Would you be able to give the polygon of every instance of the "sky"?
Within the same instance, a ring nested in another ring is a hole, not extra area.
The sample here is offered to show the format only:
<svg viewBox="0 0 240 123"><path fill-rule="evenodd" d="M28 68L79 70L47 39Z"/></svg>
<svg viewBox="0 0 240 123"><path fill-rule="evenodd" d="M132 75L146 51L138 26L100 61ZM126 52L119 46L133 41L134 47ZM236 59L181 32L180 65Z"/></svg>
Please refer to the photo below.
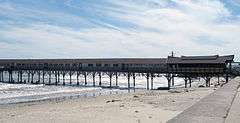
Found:
<svg viewBox="0 0 240 123"><path fill-rule="evenodd" d="M156 58L163 57L167 57L173 50L176 56L187 55L235 55L235 60L240 60L240 0L0 0L0 58L105 58L128 57L152 57Z"/></svg>

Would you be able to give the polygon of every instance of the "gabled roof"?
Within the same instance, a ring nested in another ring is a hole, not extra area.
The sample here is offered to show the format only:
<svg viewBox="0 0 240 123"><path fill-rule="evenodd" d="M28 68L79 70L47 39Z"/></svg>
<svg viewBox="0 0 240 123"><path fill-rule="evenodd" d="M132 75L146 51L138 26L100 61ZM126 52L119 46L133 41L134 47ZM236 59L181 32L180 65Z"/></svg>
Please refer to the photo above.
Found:
<svg viewBox="0 0 240 123"><path fill-rule="evenodd" d="M189 56L173 57L169 56L167 62L169 64L196 64L200 63L207 64L220 64L218 63L222 64L230 61L233 61L234 57L234 55L222 56L216 55L212 55L214 56Z"/></svg>

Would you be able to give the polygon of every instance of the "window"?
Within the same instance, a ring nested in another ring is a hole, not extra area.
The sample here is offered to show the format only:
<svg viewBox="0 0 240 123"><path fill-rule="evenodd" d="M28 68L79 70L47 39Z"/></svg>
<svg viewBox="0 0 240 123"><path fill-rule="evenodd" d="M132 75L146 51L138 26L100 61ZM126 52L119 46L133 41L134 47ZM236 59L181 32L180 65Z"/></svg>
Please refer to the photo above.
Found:
<svg viewBox="0 0 240 123"><path fill-rule="evenodd" d="M113 64L114 67L118 67L118 64Z"/></svg>
<svg viewBox="0 0 240 123"><path fill-rule="evenodd" d="M88 67L93 67L93 64L88 64Z"/></svg>
<svg viewBox="0 0 240 123"><path fill-rule="evenodd" d="M107 64L104 64L105 67L109 67L111 65Z"/></svg>
<svg viewBox="0 0 240 123"><path fill-rule="evenodd" d="M99 64L96 64L97 67L101 67L103 65Z"/></svg>
<svg viewBox="0 0 240 123"><path fill-rule="evenodd" d="M65 64L66 67L70 67L70 64Z"/></svg>

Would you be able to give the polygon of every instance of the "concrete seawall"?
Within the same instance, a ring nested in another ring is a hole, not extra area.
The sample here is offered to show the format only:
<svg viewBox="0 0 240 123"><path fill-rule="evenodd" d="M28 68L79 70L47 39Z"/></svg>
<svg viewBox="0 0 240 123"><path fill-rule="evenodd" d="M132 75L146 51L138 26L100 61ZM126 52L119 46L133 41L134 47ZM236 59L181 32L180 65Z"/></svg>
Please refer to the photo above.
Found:
<svg viewBox="0 0 240 123"><path fill-rule="evenodd" d="M168 121L167 123L224 123L230 109L233 101L237 93L237 92L239 85L239 79L234 79L217 90L213 93L209 95L202 99L198 102L189 108L184 111L174 118Z"/></svg>

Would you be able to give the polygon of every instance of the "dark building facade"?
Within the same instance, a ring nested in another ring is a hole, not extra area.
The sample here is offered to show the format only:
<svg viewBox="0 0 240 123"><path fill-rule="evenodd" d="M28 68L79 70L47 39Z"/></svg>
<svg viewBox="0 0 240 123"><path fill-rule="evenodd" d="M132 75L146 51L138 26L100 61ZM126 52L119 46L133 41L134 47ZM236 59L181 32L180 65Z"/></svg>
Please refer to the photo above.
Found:
<svg viewBox="0 0 240 123"><path fill-rule="evenodd" d="M170 82L174 80L172 79L177 76L186 78L186 84L188 79L190 82L192 77L203 77L207 78L206 81L210 78L214 76L223 76L228 77L229 72L231 69L231 64L234 58L234 55L224 56L215 55L213 56L190 56L174 57L170 56L166 58L122 58L100 59L0 59L0 81L6 81L4 79L3 72L7 72L9 76L8 82L13 82L12 77L14 73L18 74L18 82L23 83L22 74L28 74L28 82L34 83L32 78L36 74L39 78L38 84L40 81L41 76L44 84L44 77L48 75L48 77L55 76L56 80L55 84L60 84L59 77L62 76L64 81L64 76L67 75L71 76L74 75L81 76L79 75L84 75L86 82L86 76L91 75L95 78L95 74L101 76L101 73L105 73L109 75L111 83L111 78L115 75L117 79L119 74L123 74L128 77L128 81L133 76L135 84L135 74L139 73L147 78L147 87L149 90L149 78L153 79L157 74L161 74L165 76L168 80L168 87L170 87ZM64 84L66 82L61 82ZM153 82L151 82L152 87ZM49 84L52 82L48 82Z"/></svg>

